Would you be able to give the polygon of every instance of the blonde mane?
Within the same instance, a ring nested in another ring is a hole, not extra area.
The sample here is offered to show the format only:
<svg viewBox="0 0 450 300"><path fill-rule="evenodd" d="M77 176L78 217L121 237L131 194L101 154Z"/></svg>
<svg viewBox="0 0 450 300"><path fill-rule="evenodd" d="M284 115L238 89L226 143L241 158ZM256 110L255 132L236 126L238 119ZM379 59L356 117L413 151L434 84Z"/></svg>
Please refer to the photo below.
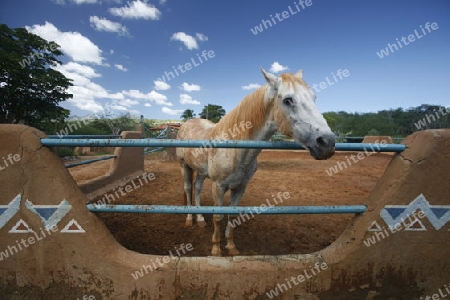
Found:
<svg viewBox="0 0 450 300"><path fill-rule="evenodd" d="M253 137L255 132L259 132L264 125L268 114L272 108L266 104L274 105L274 101L264 102L264 95L268 85L264 85L252 93L244 97L240 104L222 118L211 131L210 138L214 139L221 137L224 133L228 134L229 139L238 140L251 140ZM284 73L280 75L283 83L286 83L295 87L294 83L298 83L303 86L308 87L308 85L300 78L294 74L290 73ZM290 125L288 120L280 120L281 130L283 134L290 135ZM234 126L240 127L241 122L249 122L252 124L252 128L243 130L241 129L233 131ZM273 111L276 116L280 119L284 117L279 109L276 106ZM230 131L237 133L235 137L230 137Z"/></svg>
<svg viewBox="0 0 450 300"><path fill-rule="evenodd" d="M259 130L264 125L267 112L271 110L266 107L264 101L264 97L267 86L262 86L252 93L246 96L240 103L240 104L222 118L213 129L211 133L211 138L220 137L223 133L227 133L230 136L229 130L232 131L234 126L240 127L241 122L251 122L251 128L242 130L241 128L234 131L238 134L234 137L229 137L229 139L244 140L248 140L252 138L254 132Z"/></svg>

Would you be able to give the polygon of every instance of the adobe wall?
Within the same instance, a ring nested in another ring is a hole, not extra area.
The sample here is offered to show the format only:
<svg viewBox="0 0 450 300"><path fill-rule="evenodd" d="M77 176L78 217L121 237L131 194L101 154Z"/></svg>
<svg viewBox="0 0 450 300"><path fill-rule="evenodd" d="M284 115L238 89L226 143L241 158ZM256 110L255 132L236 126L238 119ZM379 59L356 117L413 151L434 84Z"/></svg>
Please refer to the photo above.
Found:
<svg viewBox="0 0 450 300"><path fill-rule="evenodd" d="M144 173L144 147L116 147L114 153L117 157L112 160L110 168L107 174L101 176L79 185L80 189L84 192L89 200L96 198L96 197L123 185L141 175ZM125 131L121 133L121 139L138 139L142 138L142 132L138 131Z"/></svg>
<svg viewBox="0 0 450 300"><path fill-rule="evenodd" d="M448 184L450 161L450 130L429 130L416 133L406 139L407 150L394 156L386 171L367 200L368 212L354 218L342 235L328 247L321 251L307 255L215 257L196 257L173 260L135 281L131 274L163 257L141 254L125 249L118 243L99 219L84 207L87 199L60 160L50 149L39 144L44 134L32 128L18 125L0 125L0 158L19 153L20 160L0 171L0 208L0 252L17 245L17 241L35 236L33 232L27 232L24 224L37 233L48 224L56 223L57 231L2 259L0 263L0 294L7 299L75 299L91 295L99 299L269 299L266 293L293 276L297 277L318 263L328 265L326 269L281 293L278 299L418 299L423 295L431 295L450 282L450 274L448 270L450 241ZM391 222L383 211L389 208L394 217L420 207L429 214L421 220L425 230L401 230L368 247L363 242L374 234L374 224L384 228ZM399 205L397 213L393 214L391 205ZM42 213L49 208L50 214Z"/></svg>

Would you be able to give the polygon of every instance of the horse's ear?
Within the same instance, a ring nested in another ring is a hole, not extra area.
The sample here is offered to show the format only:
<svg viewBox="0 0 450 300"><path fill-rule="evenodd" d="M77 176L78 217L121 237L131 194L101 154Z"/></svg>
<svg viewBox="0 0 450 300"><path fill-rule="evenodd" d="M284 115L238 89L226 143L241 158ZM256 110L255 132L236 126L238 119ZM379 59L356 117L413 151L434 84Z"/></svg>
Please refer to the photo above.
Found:
<svg viewBox="0 0 450 300"><path fill-rule="evenodd" d="M266 71L261 67L261 72L262 72L264 76L266 81L275 89L277 89L279 84L279 78L273 74L270 73Z"/></svg>
<svg viewBox="0 0 450 300"><path fill-rule="evenodd" d="M299 70L298 71L298 72L294 75L300 79L303 79L303 73L301 69Z"/></svg>

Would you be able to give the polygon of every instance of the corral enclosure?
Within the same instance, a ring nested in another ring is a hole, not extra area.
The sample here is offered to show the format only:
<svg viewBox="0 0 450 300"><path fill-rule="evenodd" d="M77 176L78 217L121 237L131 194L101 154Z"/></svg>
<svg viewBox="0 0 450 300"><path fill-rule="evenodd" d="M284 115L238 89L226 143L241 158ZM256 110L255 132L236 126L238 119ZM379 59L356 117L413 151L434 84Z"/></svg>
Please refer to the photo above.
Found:
<svg viewBox="0 0 450 300"><path fill-rule="evenodd" d="M331 159L324 161L315 160L305 151L263 150L258 159L258 169L251 181L241 201L241 206L258 206L267 201L273 203L272 195L276 196L280 192L289 194L289 198L279 205L346 205L363 204L381 176L392 158L392 153L376 153L356 162L348 159L355 152L338 152ZM235 231L235 243L242 255L267 255L312 253L324 248L333 242L345 229L354 215L350 214L334 215L255 215L238 226ZM197 226L185 227L185 214L145 214L99 213L97 215L105 224L120 244L139 253L165 255L182 243L191 243L194 249L185 256L209 256L212 247L211 238L213 230L212 215L205 215L207 226L203 228ZM118 192L119 198L110 192L114 201L110 204L154 204L183 205L183 181L178 161L170 159L164 151L146 155L145 162L145 172L155 174L155 179L122 196ZM107 173L110 162L104 161L68 169L78 184ZM206 179L202 194L202 205L214 205L211 193L211 182ZM330 176L326 171L338 166L341 161L341 168ZM222 222L222 238L227 220L226 216ZM95 203L102 200L103 195L90 202ZM222 239L222 247L227 240ZM342 163L347 163L347 169Z"/></svg>

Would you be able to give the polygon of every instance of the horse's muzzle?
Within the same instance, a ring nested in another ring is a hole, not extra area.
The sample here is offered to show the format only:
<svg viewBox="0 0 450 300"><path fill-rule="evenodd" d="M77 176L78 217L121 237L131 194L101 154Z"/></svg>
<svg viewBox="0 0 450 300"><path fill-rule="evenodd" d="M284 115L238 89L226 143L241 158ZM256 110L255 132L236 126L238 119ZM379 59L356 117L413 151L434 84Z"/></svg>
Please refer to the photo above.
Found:
<svg viewBox="0 0 450 300"><path fill-rule="evenodd" d="M336 139L334 134L328 134L320 136L315 140L315 144L311 146L307 146L308 149L313 157L318 160L323 160L327 159L331 157L335 154L335 143Z"/></svg>

